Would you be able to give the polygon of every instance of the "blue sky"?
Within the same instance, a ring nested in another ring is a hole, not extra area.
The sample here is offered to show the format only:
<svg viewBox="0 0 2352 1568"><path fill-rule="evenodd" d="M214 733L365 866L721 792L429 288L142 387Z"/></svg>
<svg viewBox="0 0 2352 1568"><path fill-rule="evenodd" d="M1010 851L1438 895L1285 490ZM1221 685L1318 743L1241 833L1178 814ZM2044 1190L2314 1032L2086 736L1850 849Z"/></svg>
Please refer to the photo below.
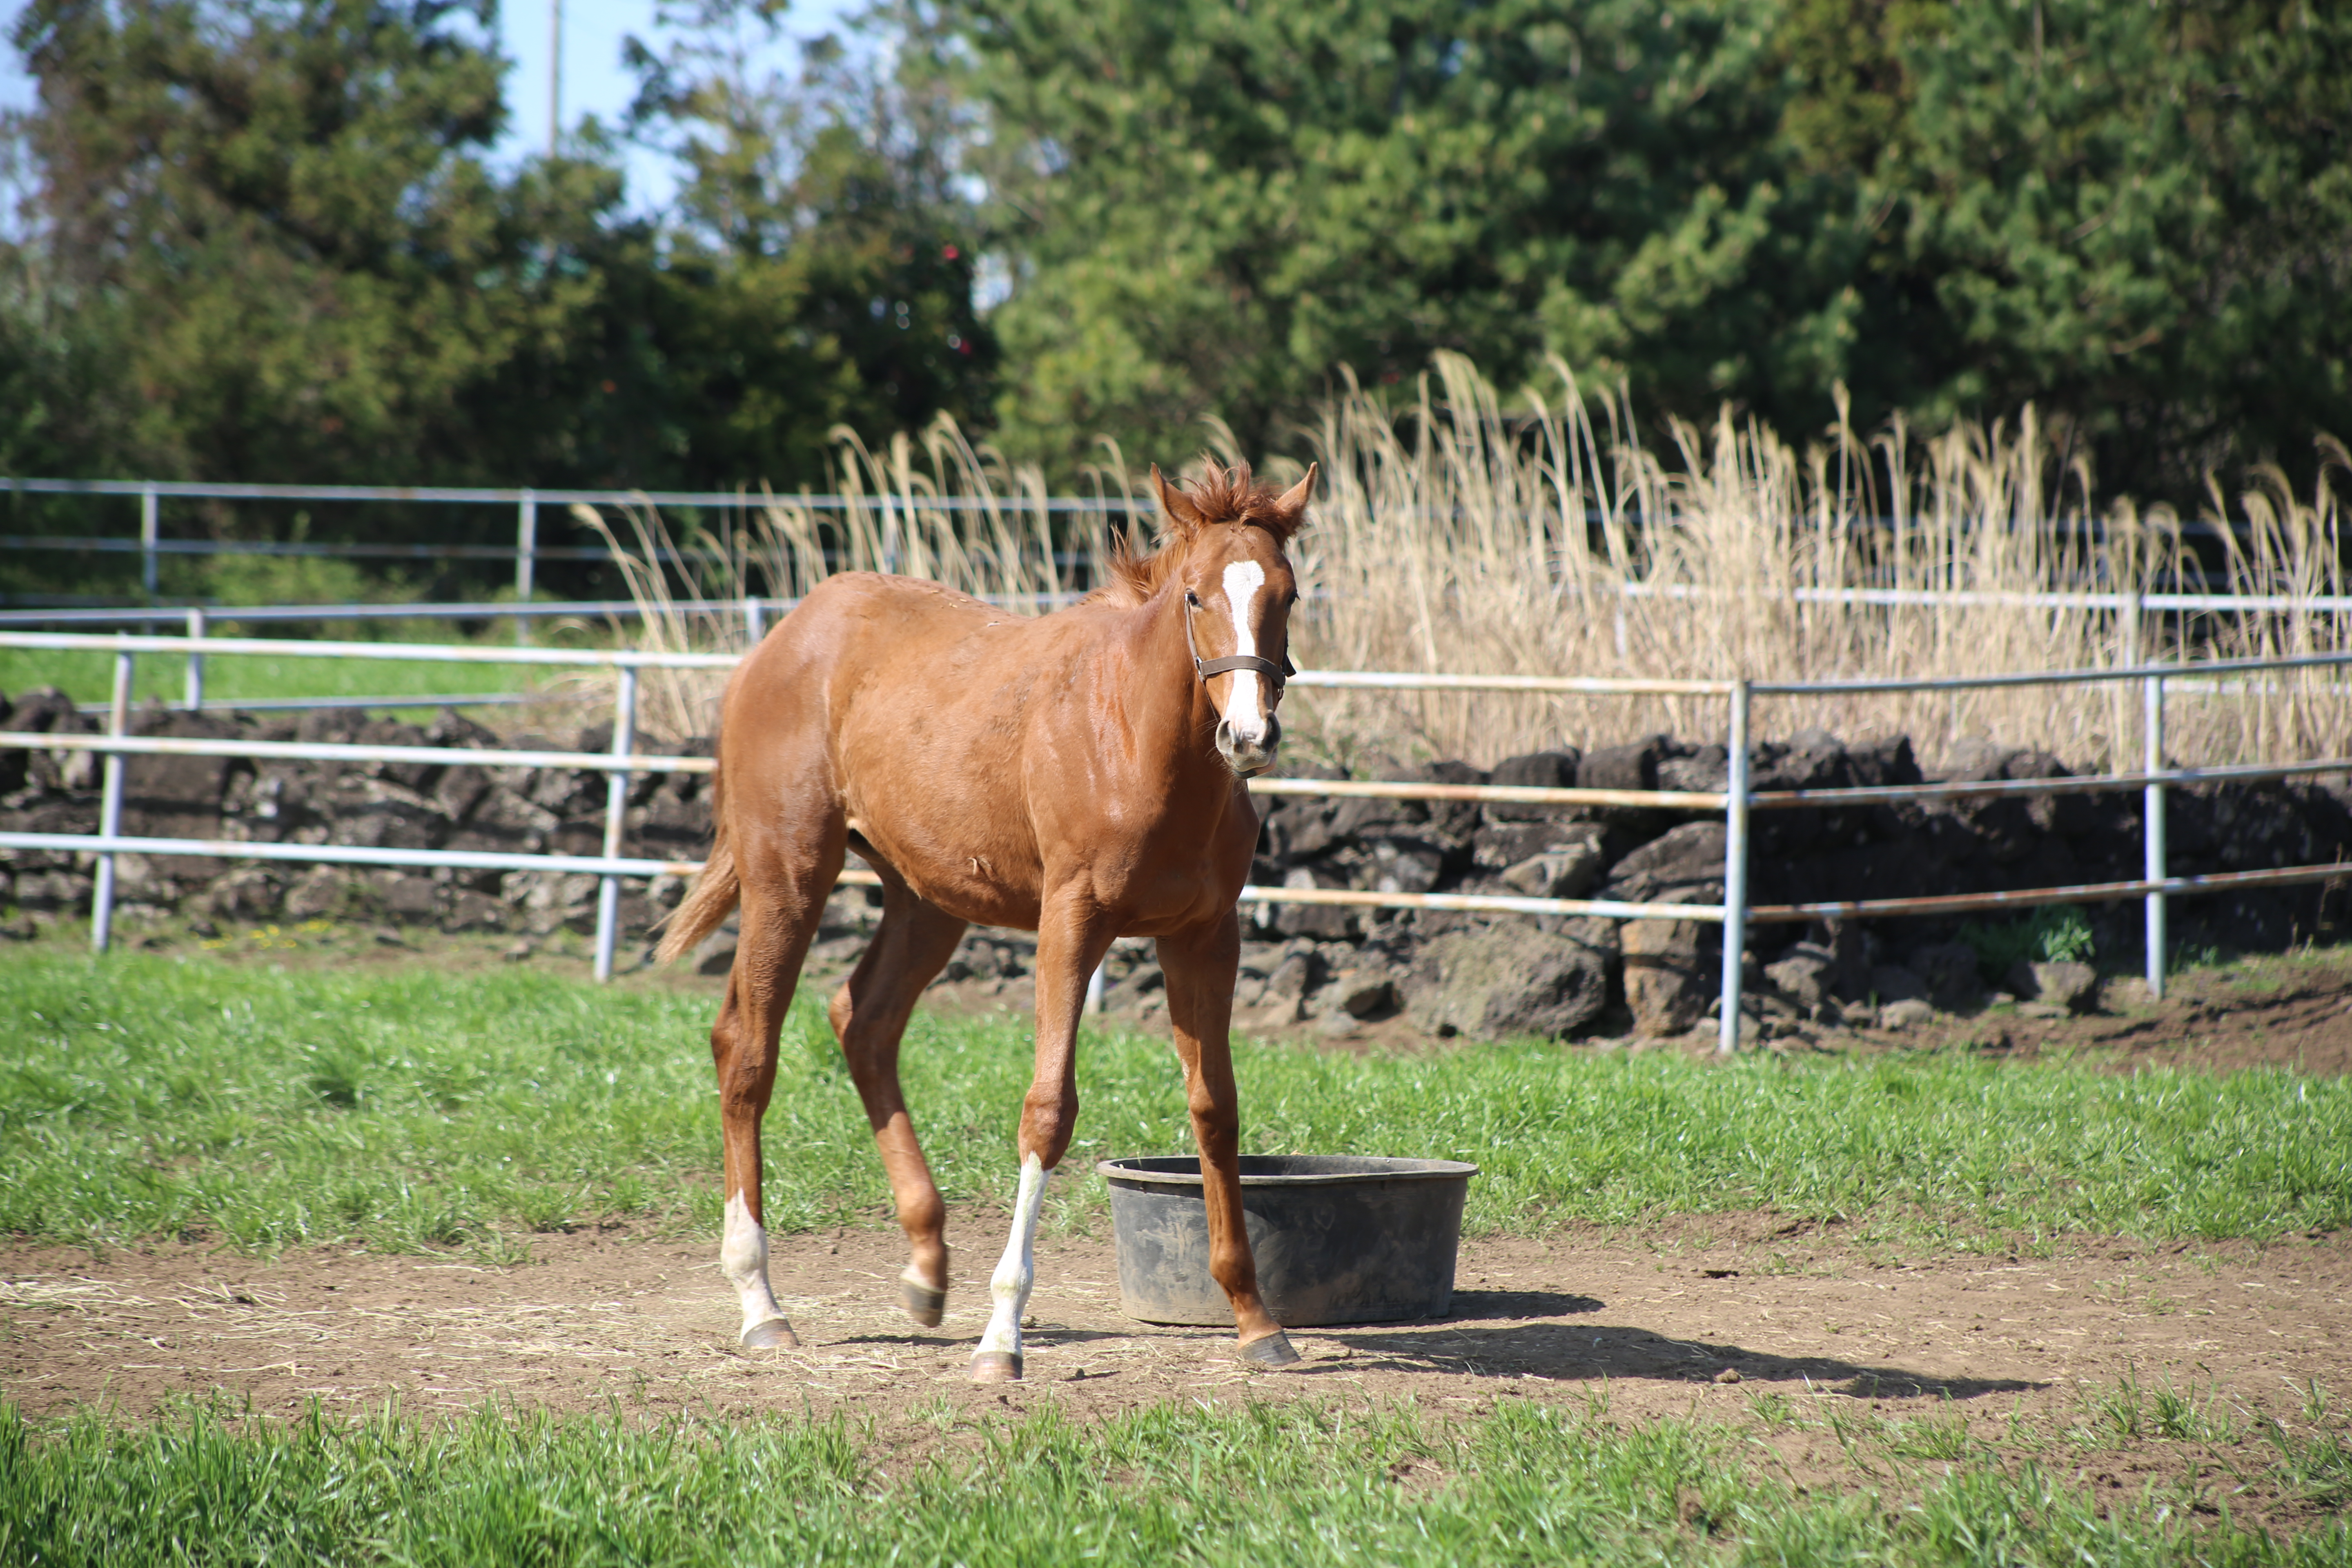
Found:
<svg viewBox="0 0 2352 1568"><path fill-rule="evenodd" d="M633 32L660 53L662 43L654 27L656 0L563 0L562 118L568 127L590 112L613 124L634 97L635 81L621 66L622 40ZM551 0L503 0L499 26L504 53L514 64L508 82L509 130L494 155L504 165L544 149L548 119ZM673 191L673 174L664 160L640 149L627 158L631 204L641 208L661 205ZM860 0L797 0L784 22L786 38L810 37L839 26L841 16L861 8ZM0 107L23 107L32 100L32 86L15 50L0 46ZM24 7L20 0L0 0L0 12L10 33ZM794 59L793 47L788 40L775 49L775 65L789 69Z"/></svg>

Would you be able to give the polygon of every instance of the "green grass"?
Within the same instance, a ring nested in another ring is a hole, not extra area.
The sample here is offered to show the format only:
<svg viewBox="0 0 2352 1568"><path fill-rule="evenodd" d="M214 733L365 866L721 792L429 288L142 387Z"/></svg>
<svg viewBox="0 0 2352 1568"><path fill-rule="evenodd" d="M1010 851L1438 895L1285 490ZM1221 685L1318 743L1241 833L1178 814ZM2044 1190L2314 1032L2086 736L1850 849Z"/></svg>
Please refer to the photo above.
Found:
<svg viewBox="0 0 2352 1568"><path fill-rule="evenodd" d="M527 689L550 672L539 667L495 664L457 664L298 657L299 640L289 638L286 656L207 656L205 669L206 700L322 697L436 695L444 693L499 693ZM113 656L104 651L0 648L0 691L13 695L38 687L56 686L79 702L103 702L111 699ZM177 705L184 696L185 658L178 655L139 655L133 668L133 700ZM396 640L455 640L445 626L405 627ZM215 623L214 635L240 635L237 629Z"/></svg>
<svg viewBox="0 0 2352 1568"><path fill-rule="evenodd" d="M90 1415L37 1431L0 1405L0 1561L49 1564L334 1563L603 1564L1388 1563L2340 1563L2352 1560L2352 1528L2323 1517L2300 1535L2242 1529L2224 1509L2200 1519L2177 1487L2108 1500L2033 1460L1936 1459L1854 1491L1808 1493L1729 1426L1667 1419L1624 1431L1600 1415L1510 1401L1482 1415L1440 1424L1408 1407L1346 1410L1304 1403L1221 1409L1170 1403L1079 1426L1049 1406L1020 1420L961 1418L943 1403L936 1440L920 1451L887 1450L840 1418L634 1423L622 1416L566 1421L495 1413L434 1426L386 1415L359 1423L235 1421L199 1408L127 1430Z"/></svg>
<svg viewBox="0 0 2352 1568"><path fill-rule="evenodd" d="M215 1232L250 1248L353 1238L379 1247L511 1247L516 1235L605 1215L688 1229L716 1222L717 1122L706 1041L712 1000L654 986L607 988L523 971L293 967L125 953L96 961L46 947L0 956L0 1230L50 1242L97 1243ZM2352 1083L2276 1071L2112 1073L2086 1064L2005 1064L1958 1053L1800 1061L1757 1056L1726 1065L1526 1044L1406 1056L1351 1056L1244 1043L1236 1049L1247 1147L1263 1152L1372 1152L1475 1160L1469 1227L1532 1230L1568 1219L1626 1226L1661 1215L1769 1207L1802 1219L1851 1221L1853 1237L1950 1247L2036 1246L2070 1233L2259 1238L2352 1220ZM769 1222L784 1230L880 1217L888 1197L858 1105L816 1006L805 996L791 1016L767 1137ZM904 1061L909 1097L942 1187L951 1200L1004 1200L1014 1173L1010 1142L1031 1065L1025 1022L922 1016L911 1026ZM1164 1037L1088 1038L1080 1059L1081 1119L1055 1222L1087 1225L1101 1210L1094 1158L1189 1147L1181 1089Z"/></svg>

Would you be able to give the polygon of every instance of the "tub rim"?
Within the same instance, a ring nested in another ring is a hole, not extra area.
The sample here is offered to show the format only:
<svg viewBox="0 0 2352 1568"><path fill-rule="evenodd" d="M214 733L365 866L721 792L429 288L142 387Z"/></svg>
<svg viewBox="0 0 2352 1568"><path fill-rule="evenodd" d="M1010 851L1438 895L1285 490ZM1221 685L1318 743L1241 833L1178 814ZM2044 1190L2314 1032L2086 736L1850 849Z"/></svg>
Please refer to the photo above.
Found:
<svg viewBox="0 0 2352 1568"><path fill-rule="evenodd" d="M1479 1174L1478 1165L1460 1161L1358 1155L1243 1155L1240 1183L1244 1187L1274 1188L1374 1182L1461 1181ZM1144 1186L1202 1188L1204 1182L1197 1155L1117 1156L1097 1161L1095 1169L1109 1182ZM1345 1161L1359 1168L1329 1171L1251 1172L1247 1167L1252 1161ZM1172 1168L1152 1169L1146 1166L1162 1164Z"/></svg>

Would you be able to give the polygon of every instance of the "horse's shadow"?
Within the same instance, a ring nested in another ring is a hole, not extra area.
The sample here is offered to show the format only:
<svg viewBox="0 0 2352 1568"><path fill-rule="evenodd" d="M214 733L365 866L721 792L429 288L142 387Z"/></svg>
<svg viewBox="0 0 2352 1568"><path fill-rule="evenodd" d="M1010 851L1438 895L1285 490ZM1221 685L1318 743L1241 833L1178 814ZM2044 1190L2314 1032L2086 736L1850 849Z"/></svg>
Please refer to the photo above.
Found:
<svg viewBox="0 0 2352 1568"><path fill-rule="evenodd" d="M1516 1320L1568 1316L1597 1311L1605 1304L1595 1298L1541 1290L1457 1290L1453 1293L1451 1309L1444 1321L1472 1321L1495 1319Z"/></svg>
<svg viewBox="0 0 2352 1568"><path fill-rule="evenodd" d="M1522 1293L1482 1292L1456 1295L1457 1310L1450 1319L1421 1324L1374 1325L1307 1331L1346 1343L1355 1354L1315 1368L1336 1373L1382 1367L1475 1377L1708 1383L1728 1369L1744 1384L1805 1384L1815 1389L1860 1397L1945 1396L1958 1400L2046 1386L2029 1380L1958 1377L1890 1365L1855 1363L1825 1356L1786 1356L1717 1342L1671 1338L1639 1327L1591 1323L1520 1322L1488 1327L1481 1318L1522 1318ZM1542 1298L1578 1303L1544 1309L1549 1313L1590 1312L1601 1305L1587 1298ZM1512 1303L1507 1310L1479 1297L1498 1297Z"/></svg>

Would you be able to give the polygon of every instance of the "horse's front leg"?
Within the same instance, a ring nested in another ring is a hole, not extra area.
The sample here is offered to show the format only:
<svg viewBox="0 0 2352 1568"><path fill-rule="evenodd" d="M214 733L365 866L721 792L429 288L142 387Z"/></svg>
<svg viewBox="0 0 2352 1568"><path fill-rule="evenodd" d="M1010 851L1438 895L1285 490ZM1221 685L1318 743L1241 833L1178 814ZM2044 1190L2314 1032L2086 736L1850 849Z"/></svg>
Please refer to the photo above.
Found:
<svg viewBox="0 0 2352 1568"><path fill-rule="evenodd" d="M1239 1122L1237 1091L1231 1063L1229 1028L1240 942L1237 912L1229 910L1216 924L1158 939L1175 1044L1185 1074L1189 1110L1201 1161L1210 1244L1210 1272L1234 1306L1243 1360L1267 1366L1286 1365L1300 1359L1260 1298L1242 1204L1238 1165Z"/></svg>
<svg viewBox="0 0 2352 1568"><path fill-rule="evenodd" d="M1049 897L1041 913L1036 963L1035 1062L1033 1082L1024 1099L1017 1142L1021 1168L1013 1226L1005 1251L992 1279L992 1314L972 1360L972 1378L981 1384L1011 1381L1023 1377L1022 1321L1034 1283L1034 1237L1049 1174L1060 1162L1070 1142L1078 1109L1074 1070L1076 1036L1087 978L1107 952L1115 931L1089 891Z"/></svg>

